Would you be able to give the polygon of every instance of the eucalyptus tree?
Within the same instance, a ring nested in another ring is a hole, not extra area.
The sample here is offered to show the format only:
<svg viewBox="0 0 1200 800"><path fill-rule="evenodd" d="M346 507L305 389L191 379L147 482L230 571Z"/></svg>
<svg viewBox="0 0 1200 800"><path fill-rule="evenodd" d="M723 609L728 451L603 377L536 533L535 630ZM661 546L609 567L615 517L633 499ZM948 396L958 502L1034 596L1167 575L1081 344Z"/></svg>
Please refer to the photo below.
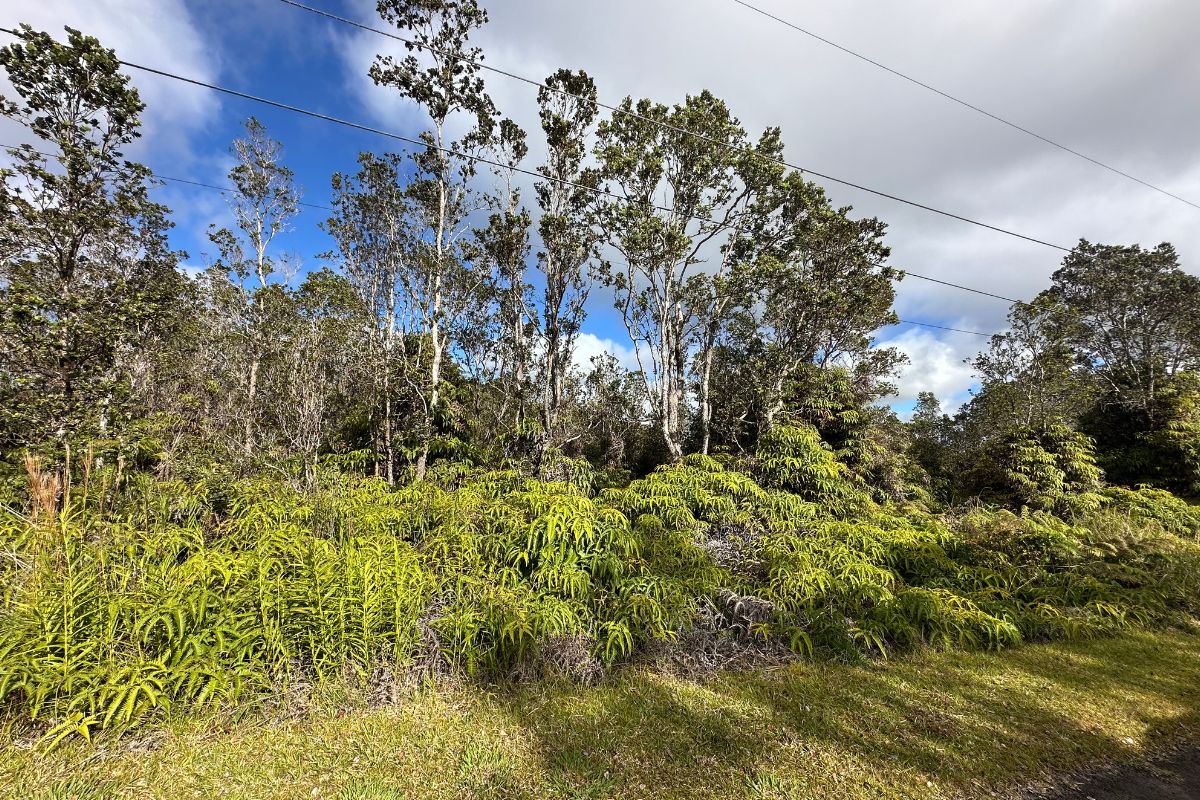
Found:
<svg viewBox="0 0 1200 800"><path fill-rule="evenodd" d="M12 165L0 171L0 362L3 435L10 446L50 445L61 487L73 440L103 432L114 414L113 404L129 394L128 354L171 329L184 282L176 267L179 255L168 247L167 209L148 198L149 170L124 158L123 149L139 138L142 103L114 54L94 38L67 27L65 43L22 24L13 43L0 49L0 62L17 97L0 99L0 112L35 136L39 145L9 149Z"/></svg>
<svg viewBox="0 0 1200 800"><path fill-rule="evenodd" d="M785 179L781 133L778 128L768 128L753 148L740 153L733 167L740 185L737 194L730 200L723 216L726 239L720 246L715 271L692 274L685 285L686 304L695 322L690 341L695 349L692 368L697 388L699 444L701 454L709 454L713 414L712 380L718 342L730 334L737 315L755 305L753 265L788 231L787 225L779 225L778 218L789 210L778 187Z"/></svg>
<svg viewBox="0 0 1200 800"><path fill-rule="evenodd" d="M547 147L547 160L537 171L546 178L537 182L535 192L542 213L537 226L542 245L537 261L545 283L541 312L542 355L540 404L542 433L537 450L539 462L548 449L561 445L564 435L561 426L567 381L576 340L586 314L585 305L591 289L590 266L595 260L599 235L590 218L598 184L597 170L583 166L588 153L587 141L598 114L597 93L593 79L584 72L561 69L549 76L538 93L539 116Z"/></svg>
<svg viewBox="0 0 1200 800"><path fill-rule="evenodd" d="M615 292L615 302L634 344L648 404L671 458L677 459L683 455L690 331L695 319L688 302L687 281L744 210L738 167L745 157L746 133L724 103L705 91L671 108L645 99L635 103L626 97L616 113L599 125L596 155L603 180L616 199L600 202L597 219L608 246L617 252L619 264L607 264L608 279Z"/></svg>
<svg viewBox="0 0 1200 800"><path fill-rule="evenodd" d="M404 165L400 155L362 153L358 159L360 167L355 175L334 174L332 181L334 214L323 225L336 243L338 259L370 322L364 355L370 395L367 404L368 425L376 460L376 472L392 484L396 483L398 409L406 404L397 401L403 396L419 393L421 381L407 355L408 335L413 329L412 311L401 280L414 238L412 204L402 180Z"/></svg>
<svg viewBox="0 0 1200 800"><path fill-rule="evenodd" d="M408 56L378 55L368 73L377 85L391 87L426 110L432 129L420 135L426 147L414 157L416 173L408 189L418 217L428 229L428 234L414 239L402 281L418 313L422 343L429 347L428 368L422 387L422 419L415 467L417 480L424 479L441 395L442 372L450 342L450 326L473 302L479 280L464 257L462 248L472 212L478 209L481 201L469 185L477 170L477 155L490 143L495 131L495 109L479 75L482 51L467 44L471 31L486 23L487 13L473 0L379 0L378 9L382 19L406 32ZM456 141L450 141L446 125L458 116L466 116L469 130Z"/></svg>
<svg viewBox="0 0 1200 800"><path fill-rule="evenodd" d="M272 276L290 262L272 255L272 244L290 229L292 220L298 212L299 196L291 171L282 161L282 144L270 137L262 123L252 116L245 123L245 135L232 143L231 151L237 161L228 176L234 188L227 199L235 221L235 228L212 229L210 237L220 256L209 276L216 313L227 316L222 327L229 336L225 345L230 347L236 390L230 394L229 411L239 422L243 454L250 459L256 455L262 416L259 400L262 364L280 344L271 338L267 288Z"/></svg>
<svg viewBox="0 0 1200 800"><path fill-rule="evenodd" d="M477 314L460 319L457 326L464 356L470 358L476 371L498 395L494 424L505 440L512 435L523 437L529 407L534 319L530 301L531 288L526 279L526 264L530 251L529 232L532 222L529 212L522 206L520 190L514 183L515 172L528 152L525 132L511 120L501 120L491 147L498 177L501 181L487 225L476 231L471 254L480 270L477 284L481 292Z"/></svg>

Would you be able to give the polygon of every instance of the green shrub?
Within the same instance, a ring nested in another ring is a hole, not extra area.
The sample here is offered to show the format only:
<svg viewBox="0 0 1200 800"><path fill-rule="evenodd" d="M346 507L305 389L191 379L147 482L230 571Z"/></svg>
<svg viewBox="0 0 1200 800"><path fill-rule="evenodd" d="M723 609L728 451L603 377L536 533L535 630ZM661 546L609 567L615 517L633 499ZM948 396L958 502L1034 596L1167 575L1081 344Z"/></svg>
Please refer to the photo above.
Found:
<svg viewBox="0 0 1200 800"><path fill-rule="evenodd" d="M956 516L936 516L915 505L878 505L867 496L810 428L789 426L764 436L751 475L734 460L692 456L629 484L590 495L587 474L572 470L563 482L538 481L512 471L442 470L433 481L399 487L330 470L309 491L271 480L156 481L137 473L120 488L100 475L60 515L32 519L10 509L0 520L0 546L10 555L0 568L0 704L44 727L49 742L162 718L179 709L270 701L289 688L343 680L368 687L383 674L398 682L448 668L486 679L537 674L540 660L581 677L709 622L713 635L745 643L780 641L799 653L827 652L855 659L916 645L1000 648L1027 639L1090 636L1196 613L1200 596L1200 511L1163 491L1106 489L1096 504L1053 504L1072 521L1043 510L1008 511L979 507ZM729 619L729 602L754 611ZM1063 485L1085 486L1086 468Z"/></svg>

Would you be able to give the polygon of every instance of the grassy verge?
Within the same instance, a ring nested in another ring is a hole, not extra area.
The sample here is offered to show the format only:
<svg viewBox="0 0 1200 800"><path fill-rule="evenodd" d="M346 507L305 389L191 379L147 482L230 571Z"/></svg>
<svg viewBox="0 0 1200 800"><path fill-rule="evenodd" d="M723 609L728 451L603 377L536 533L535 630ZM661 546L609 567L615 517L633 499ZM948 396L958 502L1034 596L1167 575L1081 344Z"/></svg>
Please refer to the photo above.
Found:
<svg viewBox="0 0 1200 800"><path fill-rule="evenodd" d="M475 689L431 692L389 709L313 711L289 722L185 720L148 739L62 747L49 755L7 740L0 751L0 793L7 797L284 798L379 800L386 798L878 798L999 796L1049 773L1077 769L1099 759L1132 757L1170 741L1200 734L1200 635L1162 630L1071 644L1029 645L998 654L931 651L856 668L837 664L798 664L766 673L731 674L701 684L631 670L596 688L558 687L488 693Z"/></svg>

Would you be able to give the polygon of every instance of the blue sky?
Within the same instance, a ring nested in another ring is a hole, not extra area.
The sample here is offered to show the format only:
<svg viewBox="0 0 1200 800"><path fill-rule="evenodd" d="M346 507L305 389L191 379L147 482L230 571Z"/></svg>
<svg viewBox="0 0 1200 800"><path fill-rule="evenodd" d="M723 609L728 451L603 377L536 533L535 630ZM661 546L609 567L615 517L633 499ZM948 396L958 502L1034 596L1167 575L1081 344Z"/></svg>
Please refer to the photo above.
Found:
<svg viewBox="0 0 1200 800"><path fill-rule="evenodd" d="M586 69L596 78L602 99L613 102L628 94L672 102L707 87L726 99L750 131L781 124L789 158L806 166L1069 246L1081 237L1114 243L1173 241L1190 269L1200 253L1200 213L904 83L723 0L484 0L493 20L477 38L491 64L539 79L560 66ZM1189 1L1019 0L1005 4L948 4L935 0L817 2L813 0L762 0L765 7L987 108L1191 198L1200 197L1200 109L1194 101L1200 58L1190 33L1200 28L1200 4ZM22 21L56 32L68 24L97 35L122 58L410 135L420 132L419 114L365 76L374 54L396 43L334 24L272 0L9 0L0 16L6 26ZM132 75L147 104L145 139L134 154L159 173L220 184L232 162L227 149L247 116L254 113L280 141L308 203L326 204L333 171L353 171L360 150L401 151L399 143L136 72ZM895 266L1017 298L1029 297L1046 285L1060 254L834 185L827 188L834 201L888 221ZM973 378L965 364L985 339L901 325L880 335L910 356L895 406L905 411L919 389L931 388L951 406L965 399ZM898 288L897 309L903 318L980 331L1001 329L1007 304L909 278ZM175 212L174 242L202 266L207 226L230 221L219 193L170 183L157 193ZM305 208L281 246L314 269L331 243L316 226L325 213ZM591 304L584 349L611 349L628 360L627 337L602 295ZM490 75L487 86L502 110L532 132L537 127L532 88ZM370 0L311 0L311 4L379 26ZM529 166L541 158L534 134ZM0 126L6 142L18 133Z"/></svg>

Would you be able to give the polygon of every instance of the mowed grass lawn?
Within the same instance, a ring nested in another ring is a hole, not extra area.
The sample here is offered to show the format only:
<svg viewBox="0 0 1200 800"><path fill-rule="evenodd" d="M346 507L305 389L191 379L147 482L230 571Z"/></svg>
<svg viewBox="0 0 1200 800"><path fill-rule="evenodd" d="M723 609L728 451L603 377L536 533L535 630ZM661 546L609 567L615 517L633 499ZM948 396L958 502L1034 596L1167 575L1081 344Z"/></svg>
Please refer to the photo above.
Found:
<svg viewBox="0 0 1200 800"><path fill-rule="evenodd" d="M178 720L165 730L88 745L69 744L47 753L7 739L0 754L0 789L5 797L236 798L662 798L817 798L988 797L1012 794L1031 781L1105 761L1129 759L1200 735L1200 635L1175 629L1070 644L1028 645L999 654L929 651L859 667L833 663L800 663L770 671L730 674L698 683L631 668L597 686L483 690L474 688L428 691L392 707L373 710L329 706L291 720Z"/></svg>

